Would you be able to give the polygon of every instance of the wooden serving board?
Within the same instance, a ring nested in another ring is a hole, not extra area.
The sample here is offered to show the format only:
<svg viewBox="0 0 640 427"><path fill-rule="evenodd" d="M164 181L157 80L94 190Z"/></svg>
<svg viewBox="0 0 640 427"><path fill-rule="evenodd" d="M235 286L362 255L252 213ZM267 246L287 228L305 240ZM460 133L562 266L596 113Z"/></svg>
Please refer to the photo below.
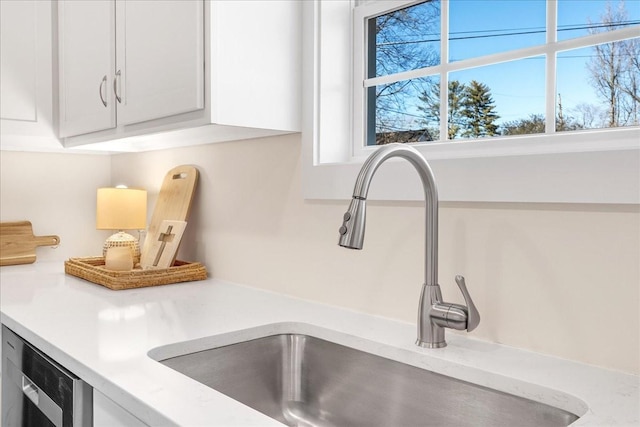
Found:
<svg viewBox="0 0 640 427"><path fill-rule="evenodd" d="M31 222L27 221L19 221L15 222L4 222L0 223L0 266L35 263L36 259L36 254L35 249L39 246L57 246L60 242L59 237L55 235L43 236L34 236Z"/></svg>
<svg viewBox="0 0 640 427"><path fill-rule="evenodd" d="M157 242L160 237L162 223L164 220L175 221L187 221L195 191L198 178L198 171L195 167L187 165L182 165L172 169L165 175L157 201L151 219L141 253L141 259L140 263L143 269L153 266L154 261L157 254L152 252L152 246ZM171 265L175 258L171 260Z"/></svg>

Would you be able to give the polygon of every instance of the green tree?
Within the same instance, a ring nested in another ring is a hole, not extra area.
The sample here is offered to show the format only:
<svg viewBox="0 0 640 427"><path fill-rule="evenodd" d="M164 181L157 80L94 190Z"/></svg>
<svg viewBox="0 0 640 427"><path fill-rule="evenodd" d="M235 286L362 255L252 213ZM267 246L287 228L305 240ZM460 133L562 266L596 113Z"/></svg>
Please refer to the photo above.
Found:
<svg viewBox="0 0 640 427"><path fill-rule="evenodd" d="M466 125L462 132L463 137L475 138L489 136L494 136L498 134L498 126L496 123L500 116L495 112L495 106L494 101L491 96L491 91L488 86L473 79L465 89L465 96L462 103L463 107L463 115L466 119Z"/></svg>
<svg viewBox="0 0 640 427"><path fill-rule="evenodd" d="M466 118L464 114L464 101L467 88L465 85L456 80L449 82L448 101L448 139L454 139L460 136L461 131L466 125Z"/></svg>
<svg viewBox="0 0 640 427"><path fill-rule="evenodd" d="M502 135L519 135L541 133L545 133L545 119L543 114L531 114L528 118L515 120L503 123L502 128Z"/></svg>
<svg viewBox="0 0 640 427"><path fill-rule="evenodd" d="M448 114L447 119L448 139L454 139L459 136L466 123L466 119L463 113L463 104L466 86L458 81L454 80L448 82ZM418 110L422 111L425 116L423 123L431 128L439 128L440 120L440 85L438 81L429 86L427 90L423 91L419 98L423 105L418 106Z"/></svg>

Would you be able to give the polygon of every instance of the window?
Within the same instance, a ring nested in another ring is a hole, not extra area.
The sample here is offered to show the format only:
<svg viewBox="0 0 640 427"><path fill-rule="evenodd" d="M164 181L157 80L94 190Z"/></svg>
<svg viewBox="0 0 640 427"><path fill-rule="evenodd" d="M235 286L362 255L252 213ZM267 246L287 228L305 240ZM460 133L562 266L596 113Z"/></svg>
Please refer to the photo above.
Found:
<svg viewBox="0 0 640 427"><path fill-rule="evenodd" d="M394 137L402 137L401 142L413 142L433 167L441 200L597 203L640 203L640 127L629 122L614 128L595 123L596 112L584 108L578 116L574 107L585 100L571 94L584 95L588 80L573 78L577 61L584 63L596 47L622 41L639 46L640 15L637 2L626 0L628 17L613 31L603 31L599 25L593 29L597 34L589 34L589 24L575 25L574 11L579 0L488 1L450 0L414 1L382 0L316 0L303 3L303 27L305 32L303 77L306 119L303 132L303 188L306 199L347 199L360 166L378 142L392 142ZM410 166L390 164L372 189L372 197L390 200L421 200L423 194ZM493 100L496 129L486 126L473 134L467 118L456 106L456 93L462 95L475 79L474 91ZM429 25L407 25L395 31L388 25L397 11ZM579 130L560 126L571 118L590 124ZM468 21L454 15L461 12L486 18ZM398 96L379 101L376 96L383 89ZM526 3L530 7L525 15L519 7L509 11L505 8ZM386 24L387 34L376 33L376 24ZM579 7L580 11L594 20L600 16ZM606 11L606 1L586 0L591 5L599 4ZM491 19L499 25L495 29L481 25ZM513 16L498 18L499 6ZM406 45L406 49L387 50L395 43ZM390 130L376 132L383 120ZM494 31L492 39L487 38L486 28ZM496 38L505 38L501 43L487 42ZM518 125L518 121L529 119L531 123ZM500 133L491 138L484 133Z"/></svg>
<svg viewBox="0 0 640 427"><path fill-rule="evenodd" d="M354 140L364 133L366 145L378 145L393 142L442 142L504 136L543 134L591 129L637 126L640 122L640 8L635 0L562 0L545 2L538 0L489 0L479 1L457 0L428 0L394 3L375 1L356 7L354 24L356 64L354 81L364 90L355 92L355 116L363 118L362 127L355 128Z"/></svg>

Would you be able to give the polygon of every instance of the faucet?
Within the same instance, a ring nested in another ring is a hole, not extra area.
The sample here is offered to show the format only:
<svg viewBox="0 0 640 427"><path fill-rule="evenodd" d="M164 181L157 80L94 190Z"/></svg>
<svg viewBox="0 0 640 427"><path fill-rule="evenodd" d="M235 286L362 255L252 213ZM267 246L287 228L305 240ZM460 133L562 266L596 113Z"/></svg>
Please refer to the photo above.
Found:
<svg viewBox="0 0 640 427"><path fill-rule="evenodd" d="M357 178L351 203L343 218L343 223L339 230L339 245L351 249L362 249L364 239L367 195L371 181L378 167L389 158L400 157L408 161L415 167L422 181L425 195L426 219L425 242L426 247L425 266L425 281L423 285L419 304L418 321L417 345L426 348L441 348L446 346L445 335L445 328L472 331L477 327L480 321L480 316L467 289L464 277L458 274L455 279L467 305L443 302L441 291L438 281L438 199L436 183L430 167L422 155L415 148L402 144L396 143L386 145L376 150L364 163Z"/></svg>

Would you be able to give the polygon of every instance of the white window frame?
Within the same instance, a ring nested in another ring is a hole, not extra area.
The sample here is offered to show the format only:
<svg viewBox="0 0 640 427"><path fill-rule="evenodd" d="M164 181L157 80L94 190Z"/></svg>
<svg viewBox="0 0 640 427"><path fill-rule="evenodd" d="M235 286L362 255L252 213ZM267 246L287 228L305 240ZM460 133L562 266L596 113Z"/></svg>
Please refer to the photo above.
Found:
<svg viewBox="0 0 640 427"><path fill-rule="evenodd" d="M415 146L431 164L437 181L440 199L444 201L591 203L640 204L640 127L620 128L511 137L488 138L477 144L467 140ZM303 74L304 78L303 191L306 199L348 199L361 164L376 147L364 147L363 118L364 108L354 108L355 103L365 98L363 84L355 84L354 69L363 74L360 48L355 48L359 36L354 21L380 13L381 8L399 8L415 2L409 1L372 2L354 9L354 0L304 1L303 27L305 33ZM371 192L371 198L389 200L422 200L422 191L411 167L399 160L382 167ZM573 39L542 47L529 48L531 54L541 54L580 47L598 40L606 42L609 35L602 34L577 41ZM481 61L496 62L508 60L514 54L509 52L484 57ZM443 65L443 73L457 67L468 66L472 60ZM547 72L555 71L554 60L548 61ZM547 112L547 120L553 122L556 112Z"/></svg>

